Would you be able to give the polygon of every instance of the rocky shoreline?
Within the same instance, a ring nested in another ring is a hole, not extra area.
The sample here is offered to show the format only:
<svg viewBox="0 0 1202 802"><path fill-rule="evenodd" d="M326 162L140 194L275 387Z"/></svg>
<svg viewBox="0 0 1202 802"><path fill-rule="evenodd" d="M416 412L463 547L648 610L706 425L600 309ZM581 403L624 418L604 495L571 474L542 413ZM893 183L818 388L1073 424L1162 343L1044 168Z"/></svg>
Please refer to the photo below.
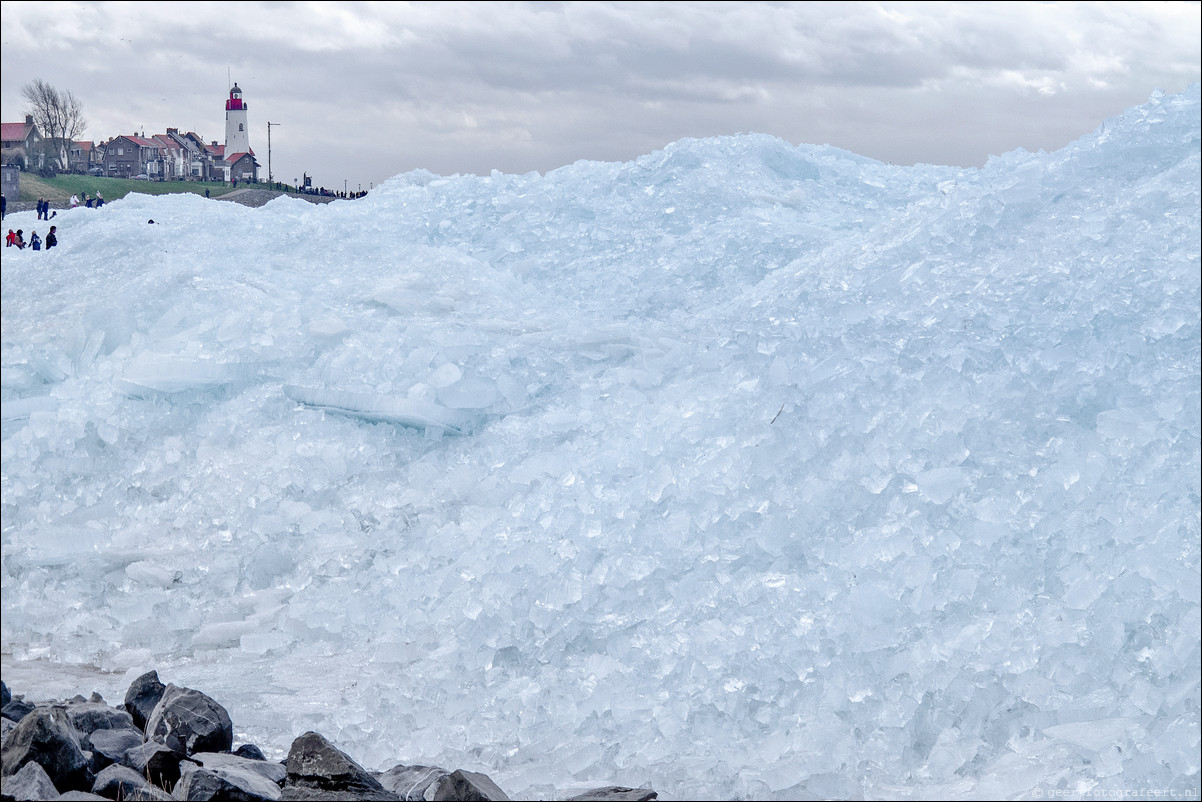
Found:
<svg viewBox="0 0 1202 802"><path fill-rule="evenodd" d="M241 802L274 802L281 800L510 800L487 775L470 770L399 764L383 772L368 771L319 733L309 731L294 739L285 761L269 762L255 744L233 745L233 726L225 708L200 691L162 683L154 670L132 681L122 703L114 707L94 692L89 699L79 695L65 701L29 702L1 682L0 736L2 763L2 801L43 800L194 800ZM608 786L570 797L577 802L645 802L658 798L652 789Z"/></svg>

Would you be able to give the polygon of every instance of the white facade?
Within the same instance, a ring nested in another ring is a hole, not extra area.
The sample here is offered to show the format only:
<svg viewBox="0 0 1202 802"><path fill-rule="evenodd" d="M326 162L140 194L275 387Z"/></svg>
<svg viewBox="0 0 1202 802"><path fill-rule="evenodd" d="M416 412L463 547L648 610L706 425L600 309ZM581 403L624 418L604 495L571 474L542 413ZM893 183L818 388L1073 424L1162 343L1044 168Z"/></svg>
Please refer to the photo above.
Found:
<svg viewBox="0 0 1202 802"><path fill-rule="evenodd" d="M247 107L242 98L241 90L236 83L231 89L226 105L226 122L225 153L227 158L234 154L251 152L249 140L249 129L247 117Z"/></svg>

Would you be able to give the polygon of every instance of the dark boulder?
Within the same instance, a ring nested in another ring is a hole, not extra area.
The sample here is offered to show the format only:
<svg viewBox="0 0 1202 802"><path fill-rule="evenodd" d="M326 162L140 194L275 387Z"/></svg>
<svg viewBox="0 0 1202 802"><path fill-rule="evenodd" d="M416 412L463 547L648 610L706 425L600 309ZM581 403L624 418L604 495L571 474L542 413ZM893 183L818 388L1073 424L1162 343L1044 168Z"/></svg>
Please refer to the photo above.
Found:
<svg viewBox="0 0 1202 802"><path fill-rule="evenodd" d="M121 729L103 729L92 732L88 739L87 745L92 754L93 771L97 772L115 763L121 763L126 752L142 745L144 741L142 731L132 727Z"/></svg>
<svg viewBox="0 0 1202 802"><path fill-rule="evenodd" d="M96 776L91 792L111 800L122 800L141 799L150 800L157 799L168 800L172 797L165 790L155 787L142 775L128 767L114 764L107 767Z"/></svg>
<svg viewBox="0 0 1202 802"><path fill-rule="evenodd" d="M636 789L620 786L610 786L589 790L582 794L568 798L568 802L650 802L658 797L657 792L643 788Z"/></svg>
<svg viewBox="0 0 1202 802"><path fill-rule="evenodd" d="M421 765L398 765L375 776L382 786L407 802L429 802L434 799L439 787L444 780L449 777L450 773L441 768Z"/></svg>
<svg viewBox="0 0 1202 802"><path fill-rule="evenodd" d="M166 687L159 679L156 671L151 671L140 676L132 682L125 696L124 703L125 710L130 714L135 725L144 732L148 719L162 697Z"/></svg>
<svg viewBox="0 0 1202 802"><path fill-rule="evenodd" d="M187 758L182 754L175 751L160 743L151 741L130 749L122 757L120 763L132 769L148 779L153 784L169 791L179 779L181 773L180 764Z"/></svg>
<svg viewBox="0 0 1202 802"><path fill-rule="evenodd" d="M18 722L35 709L35 705L18 696L5 703L0 711L0 715L13 721Z"/></svg>
<svg viewBox="0 0 1202 802"><path fill-rule="evenodd" d="M280 785L268 779L258 772L231 764L223 766L185 766L180 779L173 792L175 798L201 802L275 802L281 798Z"/></svg>
<svg viewBox="0 0 1202 802"><path fill-rule="evenodd" d="M160 700L147 720L145 732L148 741L160 742L172 749L185 755L190 755L196 752L215 752L228 751L232 748L233 728L229 715L223 707L206 695L198 691L168 684Z"/></svg>
<svg viewBox="0 0 1202 802"><path fill-rule="evenodd" d="M369 772L318 733L310 731L295 739L292 744L286 762L287 775L281 800L386 800L399 802L399 796L383 787Z"/></svg>
<svg viewBox="0 0 1202 802"><path fill-rule="evenodd" d="M266 758L260 749L253 744L242 744L233 753L234 755L248 759L261 761L265 761Z"/></svg>
<svg viewBox="0 0 1202 802"><path fill-rule="evenodd" d="M132 730L136 729L132 718L128 712L119 710L101 702L86 701L70 703L65 706L70 724L80 737L81 745L85 751L90 749L90 737L98 731L111 730Z"/></svg>
<svg viewBox="0 0 1202 802"><path fill-rule="evenodd" d="M78 736L70 723L67 712L63 706L53 705L36 708L28 714L11 730L0 751L3 777L13 776L29 762L38 762L60 792L70 790L90 790L93 778L90 768L90 756L82 750Z"/></svg>
<svg viewBox="0 0 1202 802"><path fill-rule="evenodd" d="M455 771L441 783L433 799L441 801L445 800L455 802L494 802L500 800L509 800L508 796L485 774L461 770Z"/></svg>
<svg viewBox="0 0 1202 802"><path fill-rule="evenodd" d="M7 685L0 679L0 708L8 704L11 700L11 692Z"/></svg>
<svg viewBox="0 0 1202 802"><path fill-rule="evenodd" d="M55 800L59 798L60 794L51 779L41 765L32 761L27 763L12 776L7 776L3 778L1 794L4 800L14 800L14 802L37 802L41 800Z"/></svg>
<svg viewBox="0 0 1202 802"><path fill-rule="evenodd" d="M225 753L197 753L190 758L205 769L219 773L223 771L242 772L249 772L265 779L273 783L278 787L283 785L287 776L287 771L283 764L242 757L235 754Z"/></svg>

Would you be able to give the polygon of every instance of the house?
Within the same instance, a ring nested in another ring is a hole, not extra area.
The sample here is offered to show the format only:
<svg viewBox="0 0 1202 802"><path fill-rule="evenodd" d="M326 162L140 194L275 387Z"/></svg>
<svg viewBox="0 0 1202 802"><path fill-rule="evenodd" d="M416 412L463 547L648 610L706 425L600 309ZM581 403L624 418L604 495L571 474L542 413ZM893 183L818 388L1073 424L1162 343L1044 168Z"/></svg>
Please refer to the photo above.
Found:
<svg viewBox="0 0 1202 802"><path fill-rule="evenodd" d="M40 168L43 156L36 153L36 164L29 163L35 156L35 147L42 137L31 115L26 115L25 122L21 123L1 123L2 133L2 150L0 150L0 159L5 164L19 164L23 169Z"/></svg>
<svg viewBox="0 0 1202 802"><path fill-rule="evenodd" d="M236 153L226 157L226 162L228 166L230 181L239 181L252 182L257 181L257 173L259 166L252 153Z"/></svg>
<svg viewBox="0 0 1202 802"><path fill-rule="evenodd" d="M155 142L134 134L127 136L117 136L106 144L104 156L104 173L107 177L130 178L140 175L149 175L153 171L158 172L160 161L159 147Z"/></svg>
<svg viewBox="0 0 1202 802"><path fill-rule="evenodd" d="M191 180L209 181L213 175L213 165L203 138L194 132L180 134L177 129L168 128L168 135L178 141L184 150L185 171L184 175Z"/></svg>
<svg viewBox="0 0 1202 802"><path fill-rule="evenodd" d="M95 143L90 141L73 141L68 151L68 172L83 174L93 169L102 169L103 155L103 149L97 147Z"/></svg>
<svg viewBox="0 0 1202 802"><path fill-rule="evenodd" d="M187 151L183 145L172 132L178 133L178 129L167 129L167 133L155 135L149 139L158 146L158 158L152 162L149 177L153 180L172 180L187 177Z"/></svg>

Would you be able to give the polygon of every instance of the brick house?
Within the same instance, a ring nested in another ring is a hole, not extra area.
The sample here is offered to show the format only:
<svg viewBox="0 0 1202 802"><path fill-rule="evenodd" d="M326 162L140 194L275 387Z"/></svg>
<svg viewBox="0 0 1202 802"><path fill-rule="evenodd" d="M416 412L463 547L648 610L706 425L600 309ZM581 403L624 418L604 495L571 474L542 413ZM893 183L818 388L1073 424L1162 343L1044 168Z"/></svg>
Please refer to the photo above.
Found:
<svg viewBox="0 0 1202 802"><path fill-rule="evenodd" d="M227 157L226 162L229 166L229 176L231 181L257 181L257 172L259 166L252 153L237 153Z"/></svg>
<svg viewBox="0 0 1202 802"><path fill-rule="evenodd" d="M83 174L94 168L103 169L103 148L98 148L94 142L88 141L73 141L68 151L68 172Z"/></svg>
<svg viewBox="0 0 1202 802"><path fill-rule="evenodd" d="M157 163L160 157L158 145L152 141L136 135L115 137L106 144L104 156L105 170L104 174L108 177L121 178L130 178L141 174L150 175L152 169L151 165L156 164L154 170L158 170Z"/></svg>
<svg viewBox="0 0 1202 802"><path fill-rule="evenodd" d="M25 169L35 169L40 166L41 155L38 155L39 164L30 164L31 157L35 152L35 145L42 140L42 136L33 120L31 115L26 115L25 122L21 123L0 123L0 137L2 137L2 149L0 149L0 159L5 164L15 163L21 165Z"/></svg>

